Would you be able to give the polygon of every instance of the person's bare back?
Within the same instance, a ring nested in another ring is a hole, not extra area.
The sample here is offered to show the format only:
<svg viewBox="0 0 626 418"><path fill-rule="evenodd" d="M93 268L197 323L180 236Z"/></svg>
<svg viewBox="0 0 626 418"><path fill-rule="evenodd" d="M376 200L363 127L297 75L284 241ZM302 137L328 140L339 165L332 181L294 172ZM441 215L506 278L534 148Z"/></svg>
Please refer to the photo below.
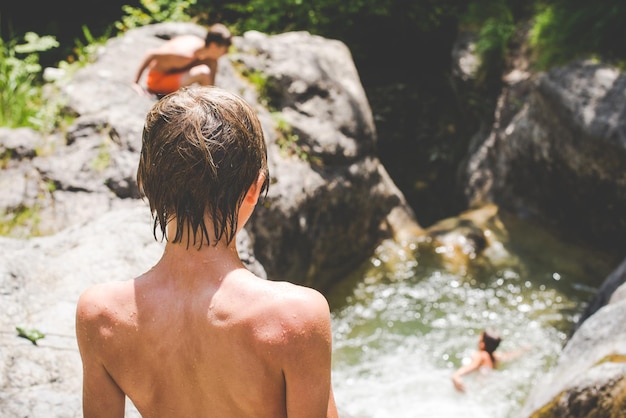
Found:
<svg viewBox="0 0 626 418"><path fill-rule="evenodd" d="M329 343L331 336L326 334L330 323L314 323L324 318L324 311L328 309L325 299L315 292L292 284L267 281L259 278L243 268L221 273L210 273L201 263L196 274L184 278L178 270L187 270L190 266L172 266L165 258L151 270L132 282L119 282L94 288L85 298L93 298L90 305L104 305L98 315L101 324L92 339L102 342L96 346L109 374L133 402L143 417L200 417L204 416L274 418L287 417L286 402L285 372L297 373L302 361L307 362L307 353L316 353L308 343ZM331 380L325 368L306 370L307 379ZM328 399L328 393L311 393L309 388L299 394L295 386L293 395L309 398L321 396L323 401ZM289 358L295 344L299 346L297 358ZM327 352L327 358L313 360L330 364L331 353ZM309 416L325 416L325 410Z"/></svg>
<svg viewBox="0 0 626 418"><path fill-rule="evenodd" d="M203 245L185 226L179 236L177 219L172 217L166 225L168 240L162 257L154 267L134 280L101 284L89 288L82 294L77 307L77 336L84 368L83 407L85 417L124 417L124 396L129 397L143 417L222 417L253 418L337 417L331 384L331 332L329 308L325 298L316 290L284 282L275 282L259 278L245 268L238 255L234 240L213 239ZM241 229L251 215L260 193L264 188L266 176L262 172L244 195L237 214L237 231ZM206 217L207 233L214 230L212 220Z"/></svg>
<svg viewBox="0 0 626 418"><path fill-rule="evenodd" d="M148 55L152 58L148 66L149 69L167 73L175 71L180 71L187 68L197 60L196 51L200 50L205 47L205 43L203 39L194 35L182 35L172 39L156 49L149 52Z"/></svg>

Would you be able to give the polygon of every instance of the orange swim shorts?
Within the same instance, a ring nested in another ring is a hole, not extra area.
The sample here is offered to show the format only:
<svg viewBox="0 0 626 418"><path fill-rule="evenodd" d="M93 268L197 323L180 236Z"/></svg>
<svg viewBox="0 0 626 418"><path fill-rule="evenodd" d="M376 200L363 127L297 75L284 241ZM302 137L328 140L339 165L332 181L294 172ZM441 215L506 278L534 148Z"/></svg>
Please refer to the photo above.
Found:
<svg viewBox="0 0 626 418"><path fill-rule="evenodd" d="M165 73L153 70L148 72L146 82L148 90L153 93L160 94L168 94L174 92L180 88L180 80L183 73Z"/></svg>

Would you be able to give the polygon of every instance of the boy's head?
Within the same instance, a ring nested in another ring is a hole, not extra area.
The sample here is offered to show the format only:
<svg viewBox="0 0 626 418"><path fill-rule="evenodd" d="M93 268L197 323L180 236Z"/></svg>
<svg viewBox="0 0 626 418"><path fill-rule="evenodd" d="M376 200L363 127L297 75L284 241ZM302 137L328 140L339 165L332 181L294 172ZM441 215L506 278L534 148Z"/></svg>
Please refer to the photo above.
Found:
<svg viewBox="0 0 626 418"><path fill-rule="evenodd" d="M239 208L248 190L262 172L266 177L259 194L266 194L269 183L266 146L261 125L253 109L241 97L216 87L190 87L181 89L159 100L148 113L143 131L142 147L137 175L139 190L147 197L154 220L154 235L158 226L164 238L174 243L182 241L182 233L189 230L188 243L191 238L195 246L211 243L209 238L218 240L225 238L229 244L236 235ZM176 237L167 237L167 224L176 218ZM205 214L211 219L214 231L208 231L205 221Z"/></svg>
<svg viewBox="0 0 626 418"><path fill-rule="evenodd" d="M232 36L230 31L222 24L217 23L210 27L205 39L205 43L204 47L196 51L196 57L200 59L212 59L216 60L228 53L228 50L232 41Z"/></svg>
<svg viewBox="0 0 626 418"><path fill-rule="evenodd" d="M218 23L211 25L205 38L205 47L209 47L210 43L215 43L219 46L224 46L228 48L232 42L232 35L229 29L225 25Z"/></svg>

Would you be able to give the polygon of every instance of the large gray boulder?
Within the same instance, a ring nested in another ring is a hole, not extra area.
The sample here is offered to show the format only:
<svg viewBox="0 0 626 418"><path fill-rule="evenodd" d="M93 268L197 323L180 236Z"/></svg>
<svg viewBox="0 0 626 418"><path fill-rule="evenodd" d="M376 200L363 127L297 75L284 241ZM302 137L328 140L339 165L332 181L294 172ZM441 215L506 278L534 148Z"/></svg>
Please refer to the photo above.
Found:
<svg viewBox="0 0 626 418"><path fill-rule="evenodd" d="M249 32L235 42L236 51L231 58L244 72L261 73L267 78L263 90L269 107L277 113L279 125L286 123L288 130L270 136L270 169L275 181L271 184L268 199L257 209L256 216L249 229L255 241L255 253L271 277L324 288L363 262L362 254L370 254L373 245L390 232L397 235L400 231L416 227L411 210L375 155L376 132L370 108L349 51L343 43L299 32L269 36L256 32Z"/></svg>
<svg viewBox="0 0 626 418"><path fill-rule="evenodd" d="M506 87L498 102L493 129L486 138L477 138L465 168L466 194L471 203L491 202L525 216L533 216L552 224L580 239L585 239L600 247L620 254L626 251L626 140L626 75L614 68L589 61L575 61L568 65L515 82Z"/></svg>
<svg viewBox="0 0 626 418"><path fill-rule="evenodd" d="M151 267L158 260L163 246L154 240L150 233L150 216L148 208L137 200L135 208L110 212L90 223L74 225L54 235L23 240L6 238L0 238L0 302L3 308L0 317L0 414L4 417L80 417L82 368L75 338L74 321L75 306L79 295L88 285L104 281L129 279ZM35 344L25 338L18 338L17 327L30 331L39 331L45 336Z"/></svg>

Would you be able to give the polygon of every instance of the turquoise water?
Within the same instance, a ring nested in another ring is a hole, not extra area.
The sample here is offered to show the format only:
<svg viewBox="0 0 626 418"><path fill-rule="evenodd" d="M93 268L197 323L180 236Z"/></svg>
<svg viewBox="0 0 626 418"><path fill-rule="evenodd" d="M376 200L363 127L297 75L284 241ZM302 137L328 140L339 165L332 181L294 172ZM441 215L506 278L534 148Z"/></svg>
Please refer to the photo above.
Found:
<svg viewBox="0 0 626 418"><path fill-rule="evenodd" d="M539 228L501 214L502 225L490 232L495 238L485 253L461 267L438 255L446 251L423 241L406 244L384 243L360 271L333 290L330 300L334 330L333 385L338 405L345 417L372 418L460 417L469 418L514 418L530 390L555 364L561 349L586 303L612 268L612 260L580 247L561 242ZM525 347L531 348L525 354L486 374L477 373L464 377L467 393L458 393L449 379L454 370L467 361L476 348L480 331L487 327L496 328L504 339L498 351L510 351Z"/></svg>

